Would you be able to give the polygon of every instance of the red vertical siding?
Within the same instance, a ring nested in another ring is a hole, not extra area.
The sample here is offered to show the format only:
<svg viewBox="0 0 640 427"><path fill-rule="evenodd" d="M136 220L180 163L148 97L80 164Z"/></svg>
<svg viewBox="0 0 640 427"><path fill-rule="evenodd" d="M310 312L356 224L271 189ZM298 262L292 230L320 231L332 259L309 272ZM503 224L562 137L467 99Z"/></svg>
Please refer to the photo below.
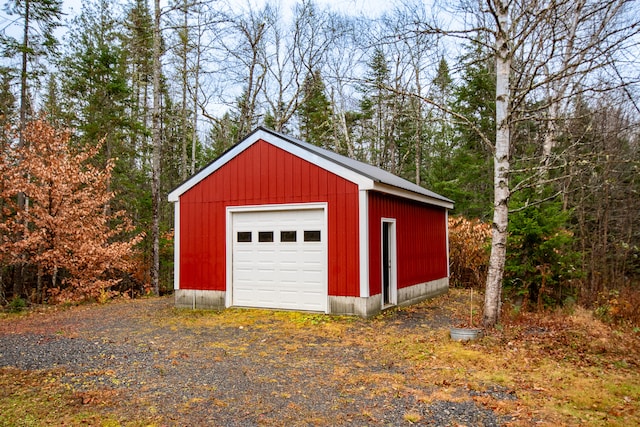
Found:
<svg viewBox="0 0 640 427"><path fill-rule="evenodd" d="M359 296L358 227L358 186L264 141L258 141L192 188L180 196L180 288L185 289L225 290L226 272L225 252L226 248L226 206L295 203L328 202L328 286L330 295Z"/></svg>
<svg viewBox="0 0 640 427"><path fill-rule="evenodd" d="M381 224L382 218L395 218L397 254L397 281L398 289L446 277L448 272L447 260L446 231L446 210L442 208L375 192L369 192L369 256L370 292L372 296L381 293Z"/></svg>

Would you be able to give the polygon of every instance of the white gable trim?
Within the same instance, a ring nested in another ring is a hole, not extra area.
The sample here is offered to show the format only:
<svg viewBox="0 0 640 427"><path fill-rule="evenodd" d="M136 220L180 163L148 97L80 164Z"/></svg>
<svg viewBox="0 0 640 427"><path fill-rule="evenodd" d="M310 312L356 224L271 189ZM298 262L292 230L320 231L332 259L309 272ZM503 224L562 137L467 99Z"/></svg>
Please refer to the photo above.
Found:
<svg viewBox="0 0 640 427"><path fill-rule="evenodd" d="M450 257L450 248L449 237L448 216L448 210L445 210L445 221L446 239L446 243L447 265L447 277L449 278L451 277L450 266L451 268Z"/></svg>
<svg viewBox="0 0 640 427"><path fill-rule="evenodd" d="M216 160L208 165L167 195L170 202L177 202L180 196L186 192L258 141L262 140L275 146L297 157L307 161L317 166L357 185L359 190L373 190L452 210L455 205L451 202L413 192L388 184L382 183L316 154L267 131L261 129L257 129L245 139L236 145Z"/></svg>
<svg viewBox="0 0 640 427"><path fill-rule="evenodd" d="M360 190L372 189L375 185L373 180L354 171L344 167L304 149L264 130L258 129L215 161L211 163L171 192L168 196L169 202L177 202L180 196L221 167L258 141L262 140L284 150L293 155L309 162L321 168L337 175L357 185Z"/></svg>

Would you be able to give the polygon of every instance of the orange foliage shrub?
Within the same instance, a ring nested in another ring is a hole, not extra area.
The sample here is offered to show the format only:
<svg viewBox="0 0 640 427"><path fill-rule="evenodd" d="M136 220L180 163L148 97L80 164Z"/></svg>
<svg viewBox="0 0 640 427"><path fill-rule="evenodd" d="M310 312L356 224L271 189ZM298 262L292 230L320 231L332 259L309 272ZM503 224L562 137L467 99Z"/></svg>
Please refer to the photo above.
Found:
<svg viewBox="0 0 640 427"><path fill-rule="evenodd" d="M489 224L484 223L477 219L469 219L462 217L449 217L448 223L449 231L450 271L451 281L454 286L473 287L481 287L485 284L489 257L488 244L491 233L491 228Z"/></svg>
<svg viewBox="0 0 640 427"><path fill-rule="evenodd" d="M23 131L25 146L9 147L0 158L1 195L3 203L3 219L0 223L0 256L4 265L27 265L37 267L39 279L55 301L75 301L89 299L105 300L113 292L109 289L118 281L112 273L128 271L132 268L134 247L141 239L141 235L130 237L133 227L123 212L109 213L107 207L113 197L109 184L114 164L110 159L104 167L92 166L92 161L99 152L101 144L83 150L73 149L69 146L70 132L57 129L43 119L30 122ZM17 203L19 193L26 195L26 204Z"/></svg>
<svg viewBox="0 0 640 427"><path fill-rule="evenodd" d="M605 322L618 324L629 323L635 326L640 326L640 291L634 286L625 286L620 289L613 289L599 294L594 309L596 316Z"/></svg>

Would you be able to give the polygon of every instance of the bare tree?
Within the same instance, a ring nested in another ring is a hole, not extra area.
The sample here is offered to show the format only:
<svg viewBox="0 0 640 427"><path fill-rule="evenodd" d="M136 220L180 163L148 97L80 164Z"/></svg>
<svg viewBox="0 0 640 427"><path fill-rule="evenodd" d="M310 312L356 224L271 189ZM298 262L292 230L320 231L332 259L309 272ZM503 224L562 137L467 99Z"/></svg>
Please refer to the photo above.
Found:
<svg viewBox="0 0 640 427"><path fill-rule="evenodd" d="M201 100L202 90L202 75L206 76L211 74L206 67L211 65L202 61L214 42L218 40L219 26L224 20L214 8L215 3L208 0L177 0L170 8L166 9L168 41L168 56L167 63L170 72L175 77L166 83L179 98L178 106L179 126L181 130L176 134L179 144L179 178L184 180L195 171L197 161L198 127L200 112L206 102ZM212 59L211 63L218 62Z"/></svg>
<svg viewBox="0 0 640 427"><path fill-rule="evenodd" d="M187 129L189 121L189 111L187 107L188 94L189 90L189 54L192 49L191 38L191 33L189 23L190 5L190 0L184 0L180 6L183 21L177 32L178 40L178 55L180 59L180 67L179 71L181 84L181 121L182 135L180 136L181 142L181 162L180 175L182 180L186 179L188 175L188 138Z"/></svg>
<svg viewBox="0 0 640 427"><path fill-rule="evenodd" d="M281 11L272 7L266 21L266 35L262 61L266 69L265 83L262 87L262 98L268 110L266 114L268 124L278 131L283 131L298 109L301 97L304 79L318 71L322 72L328 51L337 37L338 32L332 24L334 16L325 9L321 9L312 0L305 0L294 6L292 23L287 25L281 15Z"/></svg>
<svg viewBox="0 0 640 427"><path fill-rule="evenodd" d="M506 257L506 249L508 218L508 203L510 194L509 183L509 174L510 170L509 157L511 147L510 130L510 83L512 52L509 22L509 2L502 0L488 1L490 12L495 21L496 91L496 132L494 158L494 212L493 219L491 252L486 286L484 316L483 323L488 327L492 327L499 321L502 292L502 282Z"/></svg>
<svg viewBox="0 0 640 427"><path fill-rule="evenodd" d="M402 7L383 17L383 25L381 43L389 44L394 58L394 85L397 92L415 93L418 97L430 96L444 105L446 102L441 95L433 92L439 88L434 88L432 75L437 74L440 59L438 38L433 35L419 31L420 23L431 19L427 8L423 2L407 1L402 2ZM409 166L406 162L413 160L413 180L419 185L422 179L421 172L424 165L425 157L438 154L426 131L427 126L435 129L436 123L428 123L429 118L433 121L433 112L438 112L436 108L408 98L405 102L407 106L395 109L396 113L409 114L412 125L411 135L407 135L411 140L411 147L406 147L403 153L394 159L395 169L402 170ZM440 114L440 118L444 119L444 115Z"/></svg>
<svg viewBox="0 0 640 427"><path fill-rule="evenodd" d="M333 126L334 142L336 149L352 158L359 158L351 124L353 113L349 113L357 107L354 84L357 80L358 66L364 62L363 58L365 51L357 42L359 34L357 22L353 19L344 16L334 15L332 21L338 36L334 38L331 48L326 54L325 65L326 75L325 82L330 93L333 115L332 122Z"/></svg>
<svg viewBox="0 0 640 427"><path fill-rule="evenodd" d="M257 116L259 112L259 96L263 86L267 71L264 62L265 39L267 22L272 13L272 7L268 4L261 9L255 10L251 8L244 14L228 12L226 20L229 24L226 36L220 39L220 44L225 56L226 68L220 71L227 74L233 83L241 85L241 93L235 98L233 107L238 109L238 135L245 135L257 122Z"/></svg>

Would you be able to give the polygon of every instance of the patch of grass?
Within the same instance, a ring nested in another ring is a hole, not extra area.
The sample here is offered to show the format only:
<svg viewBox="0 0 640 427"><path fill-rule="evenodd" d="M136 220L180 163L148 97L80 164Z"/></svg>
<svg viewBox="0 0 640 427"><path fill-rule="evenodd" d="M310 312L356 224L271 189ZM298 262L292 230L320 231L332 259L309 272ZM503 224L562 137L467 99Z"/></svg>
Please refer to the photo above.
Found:
<svg viewBox="0 0 640 427"><path fill-rule="evenodd" d="M440 400L469 399L459 394L461 390L477 390L481 397L473 397L477 402L501 413L515 416L514 424L521 420L523 425L536 418L552 424L565 425L638 425L640 421L640 376L637 370L640 360L637 355L640 348L637 335L631 330L622 333L597 320L586 310L576 308L570 317L564 313L522 314L506 321L503 329L492 331L483 339L467 343L452 342L445 330L426 332L415 329L394 329L388 323L380 328L385 332L361 337L360 346L368 339L373 343L376 360L390 359L410 367L417 382L438 387L432 396L420 396L425 403ZM492 387L513 390L518 399L496 399L481 393Z"/></svg>
<svg viewBox="0 0 640 427"><path fill-rule="evenodd" d="M133 427L157 427L162 425L155 416L147 413L143 419L120 419L109 410L122 403L118 392L110 389L91 389L84 391L74 391L70 385L61 381L65 373L59 370L47 371L25 371L13 368L0 368L0 426L27 426L42 427L55 425L66 426Z"/></svg>
<svg viewBox="0 0 640 427"><path fill-rule="evenodd" d="M422 419L421 415L415 412L408 412L404 414L403 419L411 424L414 424L418 422Z"/></svg>
<svg viewBox="0 0 640 427"><path fill-rule="evenodd" d="M1 368L0 373L0 425L15 426L84 425L109 426L121 425L113 416L102 413L98 407L107 405L110 397L104 398L95 393L91 394L81 394L75 393L66 385L59 382L62 372L24 371L11 368Z"/></svg>

